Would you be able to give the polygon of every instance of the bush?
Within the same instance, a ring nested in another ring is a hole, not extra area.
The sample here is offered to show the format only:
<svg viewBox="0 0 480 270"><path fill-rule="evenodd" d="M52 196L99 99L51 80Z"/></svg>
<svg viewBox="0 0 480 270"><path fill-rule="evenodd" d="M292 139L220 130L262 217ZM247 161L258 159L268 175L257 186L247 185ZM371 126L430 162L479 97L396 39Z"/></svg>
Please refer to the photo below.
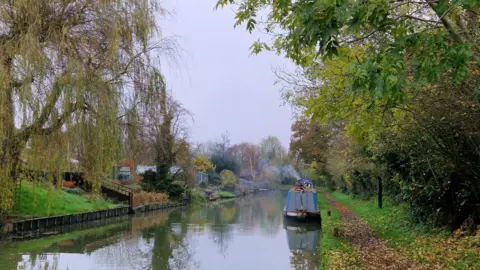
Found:
<svg viewBox="0 0 480 270"><path fill-rule="evenodd" d="M205 182L201 182L199 185L200 188L207 188L208 184L207 185L207 181L203 181Z"/></svg>
<svg viewBox="0 0 480 270"><path fill-rule="evenodd" d="M181 197L184 191L184 188L181 186L177 184L173 184L169 186L168 191L168 195L170 198L174 198L177 199Z"/></svg>
<svg viewBox="0 0 480 270"><path fill-rule="evenodd" d="M143 180L141 184L142 188L147 191L153 191L154 189L154 184L156 181L156 173L150 170L149 170L142 174L143 178Z"/></svg>
<svg viewBox="0 0 480 270"><path fill-rule="evenodd" d="M221 182L223 186L234 186L236 183L237 185L238 180L233 172L228 170L223 170L220 175L221 179Z"/></svg>
<svg viewBox="0 0 480 270"><path fill-rule="evenodd" d="M185 197L189 198L192 203L205 203L206 201L205 195L204 192L197 188L191 188L193 189L188 189L186 193L187 193L187 196Z"/></svg>
<svg viewBox="0 0 480 270"><path fill-rule="evenodd" d="M354 198L364 199L368 199L374 195L377 191L375 177L371 170L365 169L358 169L353 172L352 176L350 192Z"/></svg>
<svg viewBox="0 0 480 270"><path fill-rule="evenodd" d="M217 186L221 184L221 179L219 174L213 173L214 174L210 174L208 178L208 181L210 185L214 185Z"/></svg>

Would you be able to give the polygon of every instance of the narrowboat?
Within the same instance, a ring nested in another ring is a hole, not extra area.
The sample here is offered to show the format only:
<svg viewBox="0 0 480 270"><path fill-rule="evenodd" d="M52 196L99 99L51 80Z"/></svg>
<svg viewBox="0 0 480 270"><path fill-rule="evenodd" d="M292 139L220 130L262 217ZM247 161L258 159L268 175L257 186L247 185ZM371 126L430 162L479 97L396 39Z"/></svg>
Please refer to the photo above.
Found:
<svg viewBox="0 0 480 270"><path fill-rule="evenodd" d="M290 218L302 221L308 220L317 221L321 223L321 216L320 211L318 205L317 195L313 185L312 181L307 179L300 179L295 186L291 188L288 192L286 203L283 213L286 218Z"/></svg>

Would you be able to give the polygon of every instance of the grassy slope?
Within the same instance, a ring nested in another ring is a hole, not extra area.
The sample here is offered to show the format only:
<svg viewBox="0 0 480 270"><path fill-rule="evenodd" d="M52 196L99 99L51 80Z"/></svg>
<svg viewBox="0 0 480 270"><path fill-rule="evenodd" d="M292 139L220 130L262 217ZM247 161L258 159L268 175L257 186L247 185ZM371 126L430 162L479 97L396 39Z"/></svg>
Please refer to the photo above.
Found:
<svg viewBox="0 0 480 270"><path fill-rule="evenodd" d="M220 197L221 198L232 198L237 197L234 194L226 191L219 191L218 194Z"/></svg>
<svg viewBox="0 0 480 270"><path fill-rule="evenodd" d="M432 229L410 223L405 206L394 206L388 198L384 200L382 209L377 208L377 199L365 201L354 200L350 196L336 192L330 194L340 202L352 210L360 217L366 221L372 229L392 247L403 252L413 259L422 263L446 266L457 269L480 269L480 248L472 247L472 243L479 240L474 238L465 238L460 240L456 240L447 233L438 229Z"/></svg>
<svg viewBox="0 0 480 270"><path fill-rule="evenodd" d="M332 207L325 196L320 191L317 195L322 218L322 237L320 246L321 250L321 269L336 269L348 267L355 263L354 256L354 252L349 242L346 240L332 236L334 228L342 228L341 214ZM328 216L327 211L331 210L331 216Z"/></svg>
<svg viewBox="0 0 480 270"><path fill-rule="evenodd" d="M40 185L34 185L29 182L22 182L22 188L21 201L19 210L15 215L38 217L59 215L77 213L118 207L116 205L104 200L90 200L81 196L70 194L61 190L56 190Z"/></svg>

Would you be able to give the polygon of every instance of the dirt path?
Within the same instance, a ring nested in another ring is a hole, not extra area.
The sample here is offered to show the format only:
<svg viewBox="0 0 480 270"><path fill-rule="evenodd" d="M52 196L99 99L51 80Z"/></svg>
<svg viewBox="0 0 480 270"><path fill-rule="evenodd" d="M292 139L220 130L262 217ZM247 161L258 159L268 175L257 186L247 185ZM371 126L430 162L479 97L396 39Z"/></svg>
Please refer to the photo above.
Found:
<svg viewBox="0 0 480 270"><path fill-rule="evenodd" d="M356 216L352 211L337 201L325 192L325 195L333 208L340 212L343 218L343 236L350 241L359 254L359 258L358 258L364 269L427 269L419 264L406 259L402 254L389 247L382 239L377 237L374 233L364 221Z"/></svg>

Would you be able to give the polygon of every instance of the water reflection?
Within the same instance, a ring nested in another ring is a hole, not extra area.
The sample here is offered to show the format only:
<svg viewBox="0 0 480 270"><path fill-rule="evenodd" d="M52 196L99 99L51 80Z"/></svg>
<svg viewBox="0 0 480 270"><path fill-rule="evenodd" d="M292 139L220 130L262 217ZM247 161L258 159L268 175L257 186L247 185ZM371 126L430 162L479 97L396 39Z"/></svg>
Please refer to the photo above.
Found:
<svg viewBox="0 0 480 270"><path fill-rule="evenodd" d="M115 221L106 226L30 241L19 242L11 244L0 244L0 269L158 269L307 269L316 269L320 262L317 246L320 240L319 226L309 227L304 224L284 224L282 213L286 194L279 192L265 194L252 196L229 201L212 203L206 207L200 208L175 209L170 211L152 212L134 216L122 221Z"/></svg>
<svg viewBox="0 0 480 270"><path fill-rule="evenodd" d="M313 223L297 222L286 219L284 219L284 225L288 242L289 248L291 251L291 265L296 269L317 269L321 262L321 253L319 249L321 234L321 228L319 224Z"/></svg>

